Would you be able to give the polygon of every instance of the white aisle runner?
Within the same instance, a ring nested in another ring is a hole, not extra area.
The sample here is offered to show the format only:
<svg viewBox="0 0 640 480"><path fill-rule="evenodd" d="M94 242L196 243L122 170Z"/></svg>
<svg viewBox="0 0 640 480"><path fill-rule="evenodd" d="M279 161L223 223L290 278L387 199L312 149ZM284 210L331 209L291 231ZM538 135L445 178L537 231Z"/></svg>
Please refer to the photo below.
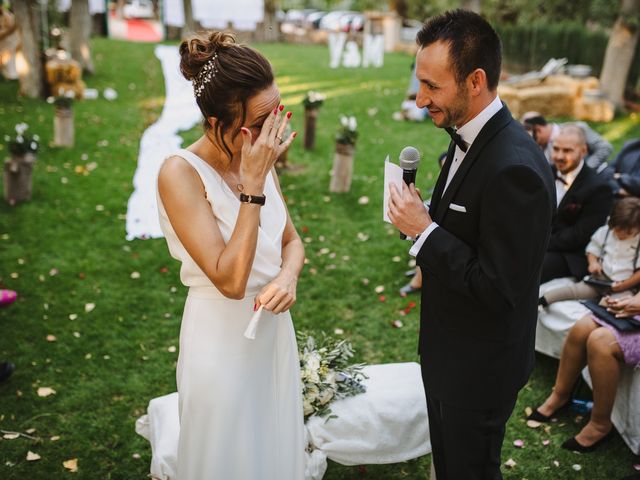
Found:
<svg viewBox="0 0 640 480"><path fill-rule="evenodd" d="M155 54L161 61L165 84L165 93L166 99L160 118L143 133L140 144L137 168L133 179L134 191L129 200L126 219L126 238L130 240L137 238L158 238L163 236L160 228L156 200L156 181L161 164L166 157L181 148L182 138L178 135L179 131L188 130L200 121L202 117L194 98L192 85L180 74L178 47L159 45L155 49Z"/></svg>

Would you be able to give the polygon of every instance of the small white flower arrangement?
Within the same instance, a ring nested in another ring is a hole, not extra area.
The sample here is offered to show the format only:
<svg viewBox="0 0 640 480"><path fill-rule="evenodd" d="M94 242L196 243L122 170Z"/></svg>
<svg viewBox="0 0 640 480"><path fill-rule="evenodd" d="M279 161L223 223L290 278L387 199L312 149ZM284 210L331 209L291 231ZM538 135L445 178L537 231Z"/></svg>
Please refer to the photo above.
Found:
<svg viewBox="0 0 640 480"><path fill-rule="evenodd" d="M305 423L312 414L320 417L337 418L331 414L330 404L334 400L363 393L365 388L361 381L368 377L362 372L363 364L350 364L354 351L351 343L346 340L335 340L323 334L322 339L318 342L314 337L302 332L297 333L302 387L304 415Z"/></svg>
<svg viewBox="0 0 640 480"><path fill-rule="evenodd" d="M303 104L306 109L318 109L323 103L326 99L326 95L320 93L315 91L308 91L306 95L303 100Z"/></svg>
<svg viewBox="0 0 640 480"><path fill-rule="evenodd" d="M58 95L47 97L47 103L52 104L59 108L71 108L76 95L74 90L67 90L63 88L59 88L57 94Z"/></svg>
<svg viewBox="0 0 640 480"><path fill-rule="evenodd" d="M21 122L16 125L15 128L16 135L13 137L5 134L4 139L11 154L18 155L24 155L28 153L32 153L34 154L38 151L40 138L37 134L32 135L28 134L27 131L29 127L27 123Z"/></svg>
<svg viewBox="0 0 640 480"><path fill-rule="evenodd" d="M349 116L341 115L340 120L341 125L336 134L336 142L342 144L351 145L355 145L356 141L358 137L357 124L357 119L353 116Z"/></svg>

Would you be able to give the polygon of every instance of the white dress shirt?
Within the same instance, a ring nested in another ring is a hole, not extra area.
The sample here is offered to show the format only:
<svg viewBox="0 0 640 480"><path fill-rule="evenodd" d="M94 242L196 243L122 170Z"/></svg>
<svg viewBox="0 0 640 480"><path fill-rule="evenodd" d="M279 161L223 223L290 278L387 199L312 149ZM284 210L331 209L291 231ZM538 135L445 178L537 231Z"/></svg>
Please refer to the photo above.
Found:
<svg viewBox="0 0 640 480"><path fill-rule="evenodd" d="M502 103L498 95L490 104L471 120L458 129L457 132L468 146L467 152L483 127L502 107ZM452 162L449 170L447 179L443 193L444 194L455 174L464 160L466 154L456 145ZM414 243L409 252L412 256L416 257L428 235L439 226L433 221L419 237L417 241Z"/></svg>
<svg viewBox="0 0 640 480"><path fill-rule="evenodd" d="M607 236L609 227L606 225L599 228L593 235L585 251L599 258L604 251L602 262L603 271L611 280L618 281L629 279L640 266L640 257L635 259L636 253L636 249L640 240L640 233L624 240L620 240L612 229ZM634 258L636 261L634 265Z"/></svg>
<svg viewBox="0 0 640 480"><path fill-rule="evenodd" d="M556 175L558 177L555 181L556 190L557 206L559 205L562 199L582 169L584 165L584 160L581 160L577 167L571 171L566 174L563 174L557 170Z"/></svg>

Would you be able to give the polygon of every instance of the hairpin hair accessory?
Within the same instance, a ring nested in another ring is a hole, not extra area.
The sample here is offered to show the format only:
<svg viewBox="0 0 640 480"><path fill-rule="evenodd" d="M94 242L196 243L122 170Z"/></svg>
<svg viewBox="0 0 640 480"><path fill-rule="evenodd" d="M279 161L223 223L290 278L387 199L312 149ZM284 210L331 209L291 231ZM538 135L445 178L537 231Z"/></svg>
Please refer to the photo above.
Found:
<svg viewBox="0 0 640 480"><path fill-rule="evenodd" d="M218 67L216 63L218 56L217 50L213 55L204 65L201 70L197 75L192 81L195 96L198 98L202 95L206 84L210 82L215 76L219 72Z"/></svg>

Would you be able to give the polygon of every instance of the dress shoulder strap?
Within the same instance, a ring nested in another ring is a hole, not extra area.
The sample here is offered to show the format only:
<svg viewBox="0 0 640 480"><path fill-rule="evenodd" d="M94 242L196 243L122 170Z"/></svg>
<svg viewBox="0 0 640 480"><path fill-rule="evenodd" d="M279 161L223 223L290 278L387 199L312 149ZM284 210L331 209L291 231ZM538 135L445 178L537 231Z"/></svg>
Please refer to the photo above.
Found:
<svg viewBox="0 0 640 480"><path fill-rule="evenodd" d="M208 198L210 199L219 197L225 187L224 181L217 171L201 158L197 155L186 149L180 149L175 154L175 155L185 159L196 171L202 180Z"/></svg>

